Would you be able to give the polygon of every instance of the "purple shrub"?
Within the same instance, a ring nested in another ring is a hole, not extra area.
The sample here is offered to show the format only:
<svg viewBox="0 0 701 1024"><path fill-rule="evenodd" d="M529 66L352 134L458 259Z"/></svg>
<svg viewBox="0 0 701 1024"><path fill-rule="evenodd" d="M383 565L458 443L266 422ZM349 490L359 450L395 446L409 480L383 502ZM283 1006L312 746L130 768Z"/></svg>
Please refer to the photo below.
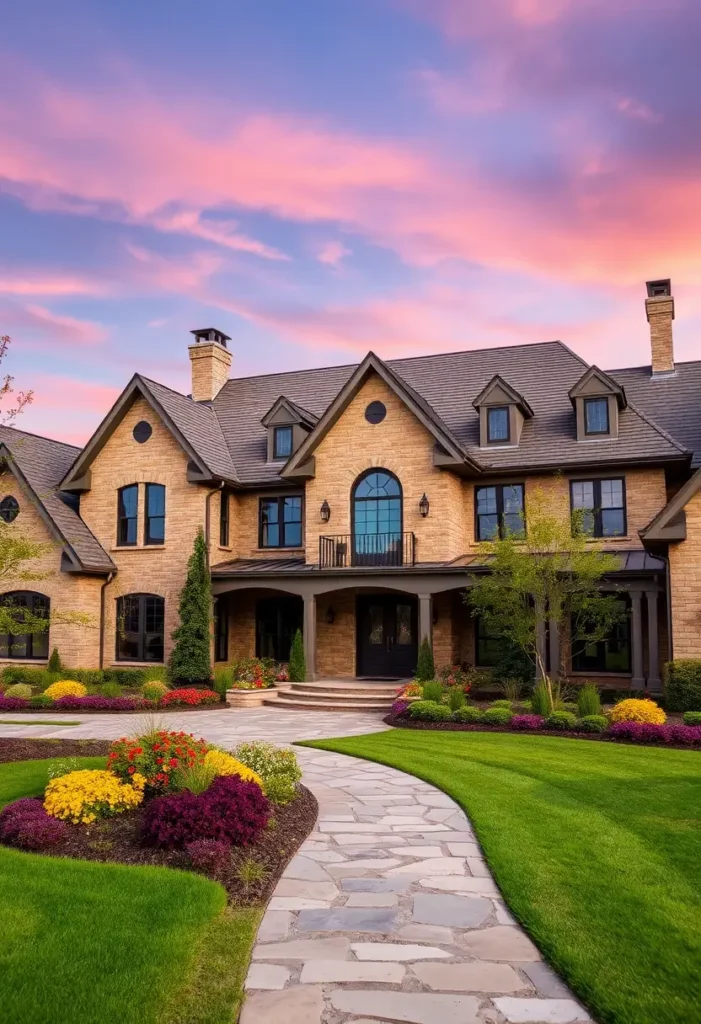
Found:
<svg viewBox="0 0 701 1024"><path fill-rule="evenodd" d="M196 840L206 839L244 846L254 841L267 825L270 813L270 804L258 785L233 775L217 778L204 793L196 795L188 791L156 798L149 803L144 814L143 837L145 844L170 849L181 848Z"/></svg>
<svg viewBox="0 0 701 1024"><path fill-rule="evenodd" d="M21 849L33 851L43 851L62 842L69 835L66 823L50 816L45 810L40 799L24 798L7 805L0 813L0 841L16 846Z"/></svg>
<svg viewBox="0 0 701 1024"><path fill-rule="evenodd" d="M515 715L511 718L510 725L512 729L523 731L531 731L543 728L545 719L542 716L533 714L526 714L524 715Z"/></svg>
<svg viewBox="0 0 701 1024"><path fill-rule="evenodd" d="M671 742L682 745L695 746L701 746L701 726L670 725L671 735Z"/></svg>
<svg viewBox="0 0 701 1024"><path fill-rule="evenodd" d="M67 696L57 699L54 703L53 707L58 710L73 710L116 711L121 712L138 710L148 706L148 702L140 698L123 697L111 698L98 695L88 695L83 697Z"/></svg>
<svg viewBox="0 0 701 1024"><path fill-rule="evenodd" d="M232 847L230 843L211 839L199 839L186 844L186 851L194 868L215 875L220 874L231 862Z"/></svg>
<svg viewBox="0 0 701 1024"><path fill-rule="evenodd" d="M411 702L403 699L398 699L393 702L391 709L391 715L398 717L407 717L407 712Z"/></svg>
<svg viewBox="0 0 701 1024"><path fill-rule="evenodd" d="M8 697L0 695L0 712L9 712L27 710L30 706L29 702L26 698Z"/></svg>
<svg viewBox="0 0 701 1024"><path fill-rule="evenodd" d="M606 734L611 738L618 740L626 740L638 743L658 743L676 744L688 746L701 746L701 727L678 725L661 725L633 722L622 722L611 725Z"/></svg>

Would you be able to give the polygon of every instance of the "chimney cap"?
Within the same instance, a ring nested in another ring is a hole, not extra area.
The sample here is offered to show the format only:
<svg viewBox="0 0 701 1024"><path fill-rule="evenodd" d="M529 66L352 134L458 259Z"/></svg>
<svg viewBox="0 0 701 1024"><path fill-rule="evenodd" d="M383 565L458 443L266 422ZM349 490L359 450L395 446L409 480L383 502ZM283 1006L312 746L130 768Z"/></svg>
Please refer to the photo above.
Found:
<svg viewBox="0 0 701 1024"><path fill-rule="evenodd" d="M194 335L196 340L196 344L203 342L214 342L219 344L226 348L228 341L232 339L222 332L215 328L209 328L192 330L190 333Z"/></svg>
<svg viewBox="0 0 701 1024"><path fill-rule="evenodd" d="M671 297L671 279L659 279L646 282L647 294L648 298L663 297Z"/></svg>

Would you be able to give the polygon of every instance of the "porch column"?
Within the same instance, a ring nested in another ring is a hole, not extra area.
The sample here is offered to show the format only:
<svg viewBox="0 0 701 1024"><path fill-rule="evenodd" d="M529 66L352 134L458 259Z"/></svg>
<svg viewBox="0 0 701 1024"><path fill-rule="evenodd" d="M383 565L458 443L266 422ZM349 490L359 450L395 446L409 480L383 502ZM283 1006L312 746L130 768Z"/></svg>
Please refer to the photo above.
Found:
<svg viewBox="0 0 701 1024"><path fill-rule="evenodd" d="M426 639L432 644L432 594L418 594L419 606L419 645Z"/></svg>
<svg viewBox="0 0 701 1024"><path fill-rule="evenodd" d="M660 693L663 688L659 674L659 631L658 608L658 590L646 590L648 641L648 670L647 687L651 692Z"/></svg>
<svg viewBox="0 0 701 1024"><path fill-rule="evenodd" d="M316 677L317 615L316 595L304 595L303 624L303 637L306 668L306 681L314 681Z"/></svg>
<svg viewBox="0 0 701 1024"><path fill-rule="evenodd" d="M549 634L550 677L555 680L559 678L560 674L560 640L557 621L550 617L548 626Z"/></svg>
<svg viewBox="0 0 701 1024"><path fill-rule="evenodd" d="M632 655L632 673L631 688L635 690L645 689L645 680L643 670L642 608L642 591L632 590L628 592L631 600L631 633Z"/></svg>

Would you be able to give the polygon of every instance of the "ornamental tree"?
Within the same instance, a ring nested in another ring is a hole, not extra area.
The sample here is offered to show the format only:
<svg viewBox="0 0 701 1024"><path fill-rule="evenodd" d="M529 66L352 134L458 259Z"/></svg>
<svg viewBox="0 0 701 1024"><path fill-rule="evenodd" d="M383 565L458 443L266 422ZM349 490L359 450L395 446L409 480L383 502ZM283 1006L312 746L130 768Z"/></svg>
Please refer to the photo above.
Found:
<svg viewBox="0 0 701 1024"><path fill-rule="evenodd" d="M297 629L294 636L291 648L289 666L289 679L293 682L304 682L306 679L306 665L303 641L301 630Z"/></svg>
<svg viewBox="0 0 701 1024"><path fill-rule="evenodd" d="M529 500L528 522L517 532L481 544L490 572L478 577L464 596L474 615L480 617L490 633L516 646L534 663L540 676L547 678L546 662L538 638L543 635L548 624L557 628L559 636L569 635L574 652L605 639L623 613L618 595L600 589L605 577L620 568L619 557L603 550L601 543L594 541L585 533L583 515L577 512L570 518L551 511L544 494L538 490Z"/></svg>
<svg viewBox="0 0 701 1024"><path fill-rule="evenodd" d="M172 634L174 643L169 660L168 673L171 682L179 684L209 683L211 676L211 643L210 628L212 604L211 585L207 562L207 552L204 534L200 527L194 543L193 552L189 560L186 580L180 595L179 606L179 624Z"/></svg>
<svg viewBox="0 0 701 1024"><path fill-rule="evenodd" d="M416 679L423 682L432 681L436 676L434 658L430 641L425 637L422 641L419 648L416 673Z"/></svg>

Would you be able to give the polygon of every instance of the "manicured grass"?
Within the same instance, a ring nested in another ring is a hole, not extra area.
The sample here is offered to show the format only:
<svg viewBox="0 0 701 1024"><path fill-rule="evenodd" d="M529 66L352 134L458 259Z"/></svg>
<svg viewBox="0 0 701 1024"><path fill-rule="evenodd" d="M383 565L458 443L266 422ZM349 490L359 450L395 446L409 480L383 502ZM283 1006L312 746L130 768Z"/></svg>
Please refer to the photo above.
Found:
<svg viewBox="0 0 701 1024"><path fill-rule="evenodd" d="M162 868L109 865L32 855L0 847L0 977L2 981L2 1018L17 1024L105 1024L108 1020L128 1024L227 1024L236 1020L246 968L259 917L258 910L227 911L224 888L198 875ZM47 781L48 760L0 764L0 804L23 796L40 795ZM104 758L84 758L82 768L104 767Z"/></svg>
<svg viewBox="0 0 701 1024"><path fill-rule="evenodd" d="M24 720L10 720L0 719L0 724L5 725L39 726L50 726L73 727L83 724L76 721L65 721L45 720L31 721L31 722Z"/></svg>
<svg viewBox="0 0 701 1024"><path fill-rule="evenodd" d="M452 796L468 812L497 881L515 915L524 924L548 960L556 967L601 1024L676 1024L697 1019L701 1002L701 756L696 752L646 748L546 737L478 733L447 733L395 730L363 737L313 742L306 744L388 764L429 781Z"/></svg>

